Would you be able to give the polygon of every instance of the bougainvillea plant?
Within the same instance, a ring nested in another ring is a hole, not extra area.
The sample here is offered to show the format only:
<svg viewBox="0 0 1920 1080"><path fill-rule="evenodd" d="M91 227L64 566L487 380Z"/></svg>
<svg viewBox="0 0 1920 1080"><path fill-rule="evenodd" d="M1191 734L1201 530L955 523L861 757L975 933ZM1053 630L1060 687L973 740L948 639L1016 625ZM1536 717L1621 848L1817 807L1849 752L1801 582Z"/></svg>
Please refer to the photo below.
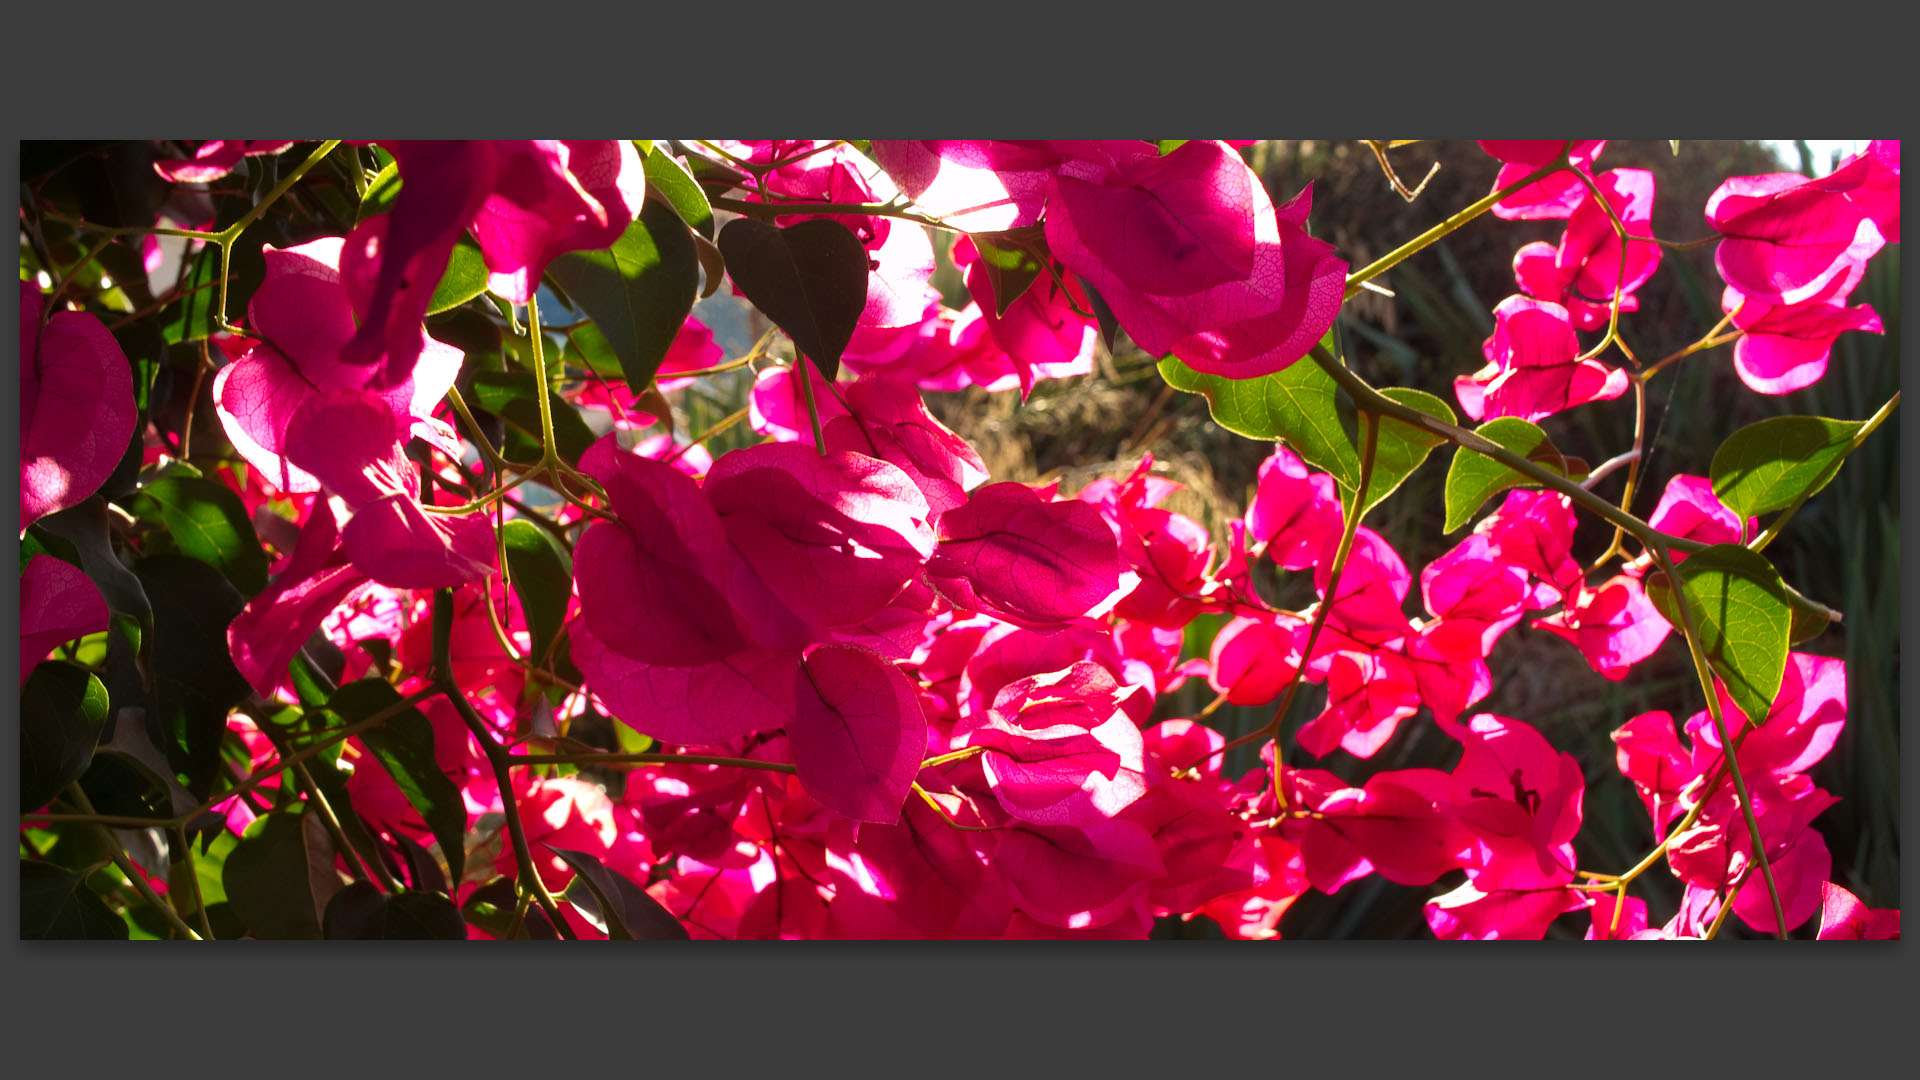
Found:
<svg viewBox="0 0 1920 1080"><path fill-rule="evenodd" d="M1837 884L1819 816L1841 799L1809 777L1847 724L1846 664L1803 648L1842 615L1781 576L1765 549L1897 408L1898 393L1867 417L1779 416L1734 432L1703 475L1670 475L1644 518L1647 385L1676 364L1729 361L1753 394L1780 395L1820 381L1842 334L1882 332L1885 313L1849 298L1899 230L1899 143L1875 142L1824 175L1727 176L1697 214L1705 239L1654 234L1655 174L1606 160L1604 140L1481 141L1500 167L1493 191L1363 266L1313 230L1314 190L1269 193L1243 141L619 141L126 143L29 153L21 209L21 935L74 938L1145 938L1166 919L1208 919L1229 939L1279 938L1294 901L1372 877L1427 890L1424 923L1440 939L1540 938L1570 917L1593 939L1713 938L1729 918L1759 934L1897 938L1899 914ZM1246 506L1219 535L1162 504L1178 489L1146 455L1074 490L993 476L981 452L929 410L927 394L1030 395L1042 381L1086 377L1123 339L1154 357L1167 387L1204 396L1220 427L1273 445ZM1515 245L1511 293L1486 313L1485 366L1453 373L1450 401L1349 365L1334 326L1344 306L1394 267L1479 218L1476 229L1552 228L1555 239ZM1612 733L1615 761L1579 761L1526 717L1486 713L1496 642L1533 634L1616 682L1665 648L1689 657L1693 679ZM1713 244L1722 320L1666 358L1635 356L1620 328L1671 250ZM1419 468L1444 472L1445 551L1417 567L1365 521ZM1635 865L1587 866L1575 855L1588 788L1605 783L1638 796L1652 841ZM1450 768L1385 769L1354 779L1326 767L1423 734L1458 747ZM1632 409L1631 446L1572 446L1556 417ZM738 348L693 312L718 295L765 329ZM735 411L689 432L690 402L721 377L746 387ZM1268 724L1232 739L1206 722L1220 705L1274 707ZM1217 695L1203 710L1168 708L1189 679ZM1672 876L1678 909L1653 910L1648 875ZM1271 598L1276 573L1311 599L1290 610ZM1603 548L1575 544L1582 521L1612 528ZM1232 776L1223 763L1244 744L1261 764ZM1204 616L1220 626L1197 651L1184 631ZM1305 694L1325 702L1297 726L1282 723Z"/></svg>

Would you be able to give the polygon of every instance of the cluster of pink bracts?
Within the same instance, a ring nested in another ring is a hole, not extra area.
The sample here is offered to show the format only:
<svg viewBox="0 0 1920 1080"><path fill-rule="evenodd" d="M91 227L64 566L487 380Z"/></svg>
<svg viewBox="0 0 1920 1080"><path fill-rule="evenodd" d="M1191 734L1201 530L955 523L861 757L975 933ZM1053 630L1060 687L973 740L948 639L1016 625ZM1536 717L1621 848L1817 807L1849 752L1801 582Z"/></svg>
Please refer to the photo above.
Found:
<svg viewBox="0 0 1920 1080"><path fill-rule="evenodd" d="M1406 614L1414 575L1383 537L1361 526L1333 597L1326 596L1344 515L1333 481L1277 446L1247 512L1222 540L1159 504L1178 487L1139 467L1073 495L990 479L976 451L926 411L921 390L1018 388L1091 370L1095 328L1072 277L1091 283L1135 343L1209 374L1254 378L1297 362L1334 321L1348 265L1305 231L1308 192L1276 208L1230 144L926 142L875 142L871 157L821 143L718 142L735 159L772 167L748 199L874 204L898 196L970 233L1038 227L1070 277L1041 278L1001 315L970 239L953 248L975 302L959 312L940 303L926 231L889 218L839 214L870 253L868 299L837 386L810 373L820 444L794 371L765 369L752 390L751 425L770 440L714 458L658 435L629 450L609 434L574 464L609 496L577 537L566 641L586 684L562 713L593 707L674 749L795 766L794 773L664 762L631 770L624 790L514 770L515 791L501 792L477 743L445 700L427 699L439 764L465 793L469 825L517 805L549 889L574 873L542 843L588 852L648 890L698 937L1145 937L1157 915L1207 915L1234 938L1263 938L1307 888L1330 893L1370 873L1411 886L1464 870L1465 882L1424 909L1441 938L1539 938L1560 914L1589 908L1595 937L1700 936L1726 896L1745 925L1777 929L1706 712L1688 721L1684 745L1664 712L1637 716L1615 733L1619 771L1638 788L1657 836L1705 797L1708 804L1670 852L1686 898L1671 922L1650 928L1644 902L1571 887L1585 781L1579 764L1522 720L1468 711L1488 694L1493 645L1522 622L1566 639L1606 678L1619 680L1668 636L1632 565L1594 585L1572 553L1576 509L1565 495L1519 489L1419 575L1421 615ZM422 330L427 301L456 240L471 231L500 298L524 303L551 258L612 243L639 212L645 181L628 142L389 143L405 183L395 207L348 234L274 251L246 315L251 338L212 385L221 423L252 471L236 485L251 508L288 500L303 516L297 540L228 633L235 663L263 699L288 695L288 662L316 629L347 652L347 679L380 672L366 642L386 640L402 672L429 669L428 589L454 588L453 677L501 736L528 731L538 697L490 627L489 603L522 653L530 644L515 595L490 591L496 536L488 515L430 512L403 446L419 437L457 470L462 448L441 402L464 357ZM1898 143L1879 143L1819 181L1790 174L1729 179L1709 203L1743 380L1777 394L1817 380L1842 329L1880 329L1871 308L1843 306L1870 256L1898 233ZM1657 242L1619 242L1601 197L1633 236L1649 236L1654 181L1644 170L1587 171L1604 144L1572 143L1575 167L1512 194L1494 209L1501 217L1567 220L1562 242L1523 247L1481 371L1455 383L1467 416L1540 418L1624 392L1625 373L1581 355L1577 332L1601 329L1660 263ZM1847 713L1841 661L1794 653L1774 709L1738 749L1789 929L1822 912L1821 937L1897 936L1897 913L1869 911L1829 881L1830 856L1811 820L1835 800L1804 775L1836 742ZM41 322L39 291L23 282L22 527L96 490L133 434L127 364L96 319L64 310ZM1278 763L1225 780L1222 734L1188 718L1150 723L1156 700L1196 677L1239 706L1273 703L1302 670L1327 704L1296 736L1308 753L1372 756L1424 707L1463 751L1455 769L1383 771L1356 788L1329 772ZM23 574L23 672L59 643L107 624L101 597L79 571L42 555ZM1650 524L1709 544L1752 536L1701 477L1674 476ZM431 842L429 829L382 769L358 768L349 782L355 808L373 829ZM1308 612L1273 611L1251 584L1258 560L1312 576L1327 618L1310 654ZM286 145L225 143L165 168L191 182ZM1560 156L1566 143L1487 143L1507 186ZM721 359L706 328L689 319L659 381ZM625 391L590 381L572 399L630 429L647 423ZM1182 660L1183 628L1202 612L1228 617L1207 658ZM263 765L272 747L235 716Z"/></svg>

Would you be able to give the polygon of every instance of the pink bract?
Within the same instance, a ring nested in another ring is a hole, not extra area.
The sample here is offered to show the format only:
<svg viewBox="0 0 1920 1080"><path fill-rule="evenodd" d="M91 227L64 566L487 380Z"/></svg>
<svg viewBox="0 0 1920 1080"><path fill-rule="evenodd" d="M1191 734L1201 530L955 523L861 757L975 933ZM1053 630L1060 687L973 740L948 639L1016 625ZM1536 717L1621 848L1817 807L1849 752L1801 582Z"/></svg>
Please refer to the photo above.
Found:
<svg viewBox="0 0 1920 1080"><path fill-rule="evenodd" d="M23 685L34 669L57 645L109 629L109 611L98 589L81 569L48 554L35 554L22 571L20 581L20 678Z"/></svg>
<svg viewBox="0 0 1920 1080"><path fill-rule="evenodd" d="M1198 371L1230 378L1252 378L1286 368L1303 357L1331 326L1343 300L1347 264L1333 254L1332 246L1305 233L1311 202L1309 189L1275 211L1259 180L1233 150L1217 142L1189 141L1165 157L1132 159L1117 168L1075 164L1060 169L1048 207L1046 234L1052 254L1098 290L1133 341L1155 356L1173 354Z"/></svg>
<svg viewBox="0 0 1920 1080"><path fill-rule="evenodd" d="M43 516L79 504L100 488L128 451L137 420L130 364L120 346L99 319L82 312L56 311L42 323L45 301L34 282L20 282L20 529Z"/></svg>
<svg viewBox="0 0 1920 1080"><path fill-rule="evenodd" d="M1483 346L1488 365L1473 375L1455 378L1455 391L1463 412L1477 421L1512 415L1535 422L1578 405L1617 398L1626 392L1629 381L1625 372L1596 360L1579 360L1580 348L1566 307L1517 295L1506 298L1495 310L1496 330Z"/></svg>
<svg viewBox="0 0 1920 1080"><path fill-rule="evenodd" d="M1825 178L1811 179L1792 172L1730 178L1716 190L1706 206L1707 221L1726 238L1716 248L1715 264L1728 284L1749 297L1780 305L1796 304L1817 295L1834 278L1877 253L1884 244L1898 236L1898 146L1876 143L1875 148L1849 158Z"/></svg>
<svg viewBox="0 0 1920 1080"><path fill-rule="evenodd" d="M964 505L947 511L939 520L939 545L926 566L935 586L957 606L987 613L1025 627L1044 630L1059 629L1081 616L1095 613L1107 600L1117 601L1121 583L1121 566L1115 534L1091 505L1075 500L1051 501L1025 484L1005 482L978 488Z"/></svg>
<svg viewBox="0 0 1920 1080"><path fill-rule="evenodd" d="M369 371L341 361L341 351L355 333L354 312L338 271L344 239L330 236L286 249L263 248L267 275L249 303L249 323L261 337L218 373L212 386L217 413L236 450L283 492L318 491L320 484L311 474L293 465L286 456L286 432L294 416L328 391L369 389ZM463 360L460 352L419 332L418 360L409 374L393 387L376 392L401 425L457 454L458 439L431 415L457 377Z"/></svg>

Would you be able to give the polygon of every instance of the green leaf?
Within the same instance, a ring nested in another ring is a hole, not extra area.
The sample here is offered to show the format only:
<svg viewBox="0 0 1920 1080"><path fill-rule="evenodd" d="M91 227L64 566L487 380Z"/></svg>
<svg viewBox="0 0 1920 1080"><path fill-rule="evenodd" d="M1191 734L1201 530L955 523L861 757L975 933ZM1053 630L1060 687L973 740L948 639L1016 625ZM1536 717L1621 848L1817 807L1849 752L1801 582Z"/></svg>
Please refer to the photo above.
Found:
<svg viewBox="0 0 1920 1080"><path fill-rule="evenodd" d="M497 939L507 939L518 901L513 881L505 877L496 877L469 894L460 911L466 922ZM558 940L558 935L542 911L536 904L529 904L522 919L517 939Z"/></svg>
<svg viewBox="0 0 1920 1080"><path fill-rule="evenodd" d="M101 898L88 889L85 877L49 863L22 859L20 865L20 938L31 940L128 940L129 932L126 922L112 911Z"/></svg>
<svg viewBox="0 0 1920 1080"><path fill-rule="evenodd" d="M858 238L842 222L827 218L815 218L784 227L742 216L722 227L717 242L735 285L750 302L777 325L830 383L837 373L842 352L848 344L866 304L870 257Z"/></svg>
<svg viewBox="0 0 1920 1080"><path fill-rule="evenodd" d="M574 304L594 321L620 360L627 383L637 394L649 384L692 308L699 285L699 260L688 228L672 208L650 200L644 204L638 218L608 250L570 252L552 261L547 273Z"/></svg>
<svg viewBox="0 0 1920 1080"><path fill-rule="evenodd" d="M158 478L139 489L121 503L135 518L165 528L178 551L215 567L245 596L254 597L267 586L268 562L246 509L237 494L223 484L210 480L176 476Z"/></svg>
<svg viewBox="0 0 1920 1080"><path fill-rule="evenodd" d="M1041 226L1028 226L1006 231L973 233L971 237L994 298L997 316L1003 317L1013 302L1019 298L1045 270L1042 261L1049 253Z"/></svg>
<svg viewBox="0 0 1920 1080"><path fill-rule="evenodd" d="M712 211L708 198L686 167L663 148L657 146L647 151L643 162L645 179L649 195L657 194L666 200L685 223L709 241L714 240L715 228Z"/></svg>
<svg viewBox="0 0 1920 1080"><path fill-rule="evenodd" d="M1336 404L1338 385L1312 359L1303 359L1273 374L1251 379L1236 380L1198 373L1173 356L1160 360L1160 372L1167 382L1178 390L1205 395L1216 423L1248 438L1286 441L1308 464L1328 472L1344 490L1357 488L1360 470L1359 456L1343 425ZM1331 351L1337 348L1332 330L1320 343Z"/></svg>
<svg viewBox="0 0 1920 1080"><path fill-rule="evenodd" d="M163 339L168 344L197 341L210 336L217 328L216 308L218 303L221 256L218 245L208 244L198 254L182 286L181 299L166 310L159 328Z"/></svg>
<svg viewBox="0 0 1920 1080"><path fill-rule="evenodd" d="M1190 140L1157 140L1158 152L1160 156L1165 156L1185 143Z"/></svg>
<svg viewBox="0 0 1920 1080"><path fill-rule="evenodd" d="M231 708L249 696L251 687L232 662L226 631L246 602L219 571L207 563L183 555L159 554L142 559L133 569L153 607L153 628L150 668L153 679L156 732L166 739L167 763L186 776L186 787L196 798L206 799L219 769L219 747L227 732L226 718Z"/></svg>
<svg viewBox="0 0 1920 1080"><path fill-rule="evenodd" d="M1117 319L1102 295L1086 280L1076 275L1096 320L1100 337L1110 355L1113 352L1119 331Z"/></svg>
<svg viewBox="0 0 1920 1080"><path fill-rule="evenodd" d="M447 268L429 302L426 314L433 315L449 310L481 294L487 289L488 272L479 248L469 238L463 237L453 246Z"/></svg>
<svg viewBox="0 0 1920 1080"><path fill-rule="evenodd" d="M374 886L365 882L356 882L341 890L329 903L323 916L323 935L329 939L364 940L466 940L466 923L448 897L432 893L408 891L385 896Z"/></svg>
<svg viewBox="0 0 1920 1080"><path fill-rule="evenodd" d="M522 371L508 372L480 370L471 375L472 399L475 406L499 417L529 440L537 457L541 433L539 402L534 396L538 385L532 372ZM549 391L549 403L557 451L568 461L578 461L596 438L576 409Z"/></svg>
<svg viewBox="0 0 1920 1080"><path fill-rule="evenodd" d="M1425 460L1433 448L1446 441L1444 437L1394 418L1383 418L1376 446L1374 465L1361 516L1392 494ZM1452 425L1457 419L1447 403L1432 395L1412 388L1395 387L1382 390L1383 396ZM1341 493L1344 510L1351 512L1354 493L1343 488Z"/></svg>
<svg viewBox="0 0 1920 1080"><path fill-rule="evenodd" d="M561 629L572 592L572 571L568 555L546 531L523 519L515 519L504 524L502 534L510 576L529 624L534 659L544 658Z"/></svg>
<svg viewBox="0 0 1920 1080"><path fill-rule="evenodd" d="M458 882L465 870L466 808L459 789L437 763L432 723L418 709L408 706L381 724L368 729L358 736L430 827L447 863L450 876ZM401 704L403 700L391 685L380 679L366 678L343 685L328 703L328 710L345 723L356 722Z"/></svg>
<svg viewBox="0 0 1920 1080"><path fill-rule="evenodd" d="M1764 420L1736 431L1716 450L1709 468L1715 495L1742 519L1783 509L1820 490L1837 474L1864 422L1849 422L1813 416L1782 416Z"/></svg>
<svg viewBox="0 0 1920 1080"><path fill-rule="evenodd" d="M327 905L342 884L334 867L334 846L318 814L289 809L272 812L252 823L223 866L222 882L232 914L258 939L319 939L322 935L322 921Z"/></svg>
<svg viewBox="0 0 1920 1080"><path fill-rule="evenodd" d="M623 876L608 869L590 854L546 845L575 871L576 877L566 890L566 898L614 940L687 940L689 935L685 927L668 911L638 886Z"/></svg>
<svg viewBox="0 0 1920 1080"><path fill-rule="evenodd" d="M103 683L83 668L63 661L51 660L35 665L21 689L20 711L21 751L20 772L22 813L42 807L87 771L108 716L108 695Z"/></svg>
<svg viewBox="0 0 1920 1080"><path fill-rule="evenodd" d="M1790 640L1792 617L1786 588L1772 565L1761 555L1737 544L1718 544L1689 555L1675 567L1679 590L1693 613L1703 653L1736 705L1757 723L1766 716L1782 682ZM1673 586L1658 572L1649 576L1646 589L1649 599L1676 630L1684 633Z"/></svg>
<svg viewBox="0 0 1920 1080"><path fill-rule="evenodd" d="M390 211L398 195L401 184L397 163L389 161L369 183L358 209L356 224L370 217Z"/></svg>
<svg viewBox="0 0 1920 1080"><path fill-rule="evenodd" d="M1539 487L1538 482L1484 454L1461 447L1457 449L1447 475L1444 491L1445 516L1444 531L1448 535L1464 527L1494 494L1516 487ZM1531 422L1518 417L1500 417L1480 425L1474 432L1499 446L1564 476L1569 472L1567 461L1543 430Z"/></svg>

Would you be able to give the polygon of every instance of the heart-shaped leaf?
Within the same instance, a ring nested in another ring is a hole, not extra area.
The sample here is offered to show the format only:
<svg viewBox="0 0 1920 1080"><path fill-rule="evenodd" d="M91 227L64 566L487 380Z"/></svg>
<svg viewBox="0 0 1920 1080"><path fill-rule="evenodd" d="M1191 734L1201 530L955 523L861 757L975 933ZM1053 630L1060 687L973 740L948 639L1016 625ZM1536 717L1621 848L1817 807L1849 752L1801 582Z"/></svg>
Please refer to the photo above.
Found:
<svg viewBox="0 0 1920 1080"><path fill-rule="evenodd" d="M1341 488L1349 492L1357 488L1360 471L1359 456L1342 423L1336 404L1338 385L1316 363L1300 361L1278 372L1254 379L1234 380L1197 372L1170 355L1158 364L1163 378L1176 389L1205 396L1216 424L1249 438L1286 441L1308 464L1330 473ZM1336 335L1331 330L1319 344L1337 357Z"/></svg>
<svg viewBox="0 0 1920 1080"><path fill-rule="evenodd" d="M671 206L646 200L637 219L609 249L569 252L550 263L547 273L574 304L594 321L619 359L629 387L638 393L647 387L691 311L699 285L699 261L689 228Z"/></svg>
<svg viewBox="0 0 1920 1080"><path fill-rule="evenodd" d="M463 876L467 819L465 803L458 788L437 763L433 725L421 711L409 706L358 736L432 830L453 879L457 881ZM345 723L356 722L401 705L403 700L391 684L375 677L348 682L332 696L326 709Z"/></svg>
<svg viewBox="0 0 1920 1080"><path fill-rule="evenodd" d="M572 592L571 560L563 549L543 530L523 518L505 522L501 532L511 578L529 625L535 661L546 657L561 629Z"/></svg>
<svg viewBox="0 0 1920 1080"><path fill-rule="evenodd" d="M85 773L101 735L108 713L108 697L105 687L93 674L74 664L50 659L35 666L21 689L20 717L21 733L21 806L23 813L37 810Z"/></svg>
<svg viewBox="0 0 1920 1080"><path fill-rule="evenodd" d="M1813 416L1782 416L1764 420L1738 430L1717 448L1709 468L1715 495L1742 520L1784 508L1820 490L1832 479L1852 447L1852 438L1865 426L1864 422L1848 422Z"/></svg>
<svg viewBox="0 0 1920 1080"><path fill-rule="evenodd" d="M253 823L228 858L221 878L233 914L258 939L319 939L322 935L322 919L328 903L343 885L334 866L335 848L318 814L278 810Z"/></svg>
<svg viewBox="0 0 1920 1080"><path fill-rule="evenodd" d="M1717 544L1691 554L1675 568L1679 588L1693 614L1703 653L1736 705L1757 723L1767 714L1783 680L1793 620L1787 590L1774 568L1762 555L1738 544ZM1645 589L1650 600L1676 630L1683 628L1674 590L1662 572L1649 575Z"/></svg>
<svg viewBox="0 0 1920 1080"><path fill-rule="evenodd" d="M865 308L869 270L868 253L853 232L838 221L818 217L784 227L748 218L738 218L721 228L717 243L729 273L742 294L794 341L795 346L831 381L837 373L841 356Z"/></svg>
<svg viewBox="0 0 1920 1080"><path fill-rule="evenodd" d="M1048 255L1043 228L1037 225L1002 231L973 233L971 237L993 293L997 316L1004 317L1008 309L1045 270L1042 261Z"/></svg>
<svg viewBox="0 0 1920 1080"><path fill-rule="evenodd" d="M51 863L22 859L20 865L20 938L30 940L128 940L129 932L126 922L109 908L102 899L87 888L84 877Z"/></svg>
<svg viewBox="0 0 1920 1080"><path fill-rule="evenodd" d="M1516 487L1539 486L1537 482L1488 456L1462 447L1456 451L1445 482L1445 532L1450 534L1465 526L1484 503L1495 494ZM1568 462L1543 430L1533 423L1518 417L1500 417L1480 425L1474 433L1565 477L1571 471Z"/></svg>
<svg viewBox="0 0 1920 1080"><path fill-rule="evenodd" d="M1394 418L1384 417L1376 443L1375 462L1368 484L1362 515L1391 495L1423 463L1434 447L1446 441L1444 437ZM1456 419L1453 410L1443 401L1431 394L1409 388L1394 387L1382 391L1384 397L1453 425ZM1351 510L1355 492L1342 487L1341 492L1343 507Z"/></svg>
<svg viewBox="0 0 1920 1080"><path fill-rule="evenodd" d="M141 487L121 504L137 519L164 527L178 551L217 568L244 596L253 597L266 588L269 562L260 544L250 516L238 495L225 485L210 480L181 476L163 476Z"/></svg>
<svg viewBox="0 0 1920 1080"><path fill-rule="evenodd" d="M577 873L565 896L591 920L602 926L611 940L687 940L689 935L685 927L669 912L643 890L625 877L608 869L590 854L546 845Z"/></svg>
<svg viewBox="0 0 1920 1080"><path fill-rule="evenodd" d="M364 940L467 940L466 925L459 910L443 895L411 891L385 895L368 882L356 882L337 893L328 904L323 919L324 938L333 939Z"/></svg>

